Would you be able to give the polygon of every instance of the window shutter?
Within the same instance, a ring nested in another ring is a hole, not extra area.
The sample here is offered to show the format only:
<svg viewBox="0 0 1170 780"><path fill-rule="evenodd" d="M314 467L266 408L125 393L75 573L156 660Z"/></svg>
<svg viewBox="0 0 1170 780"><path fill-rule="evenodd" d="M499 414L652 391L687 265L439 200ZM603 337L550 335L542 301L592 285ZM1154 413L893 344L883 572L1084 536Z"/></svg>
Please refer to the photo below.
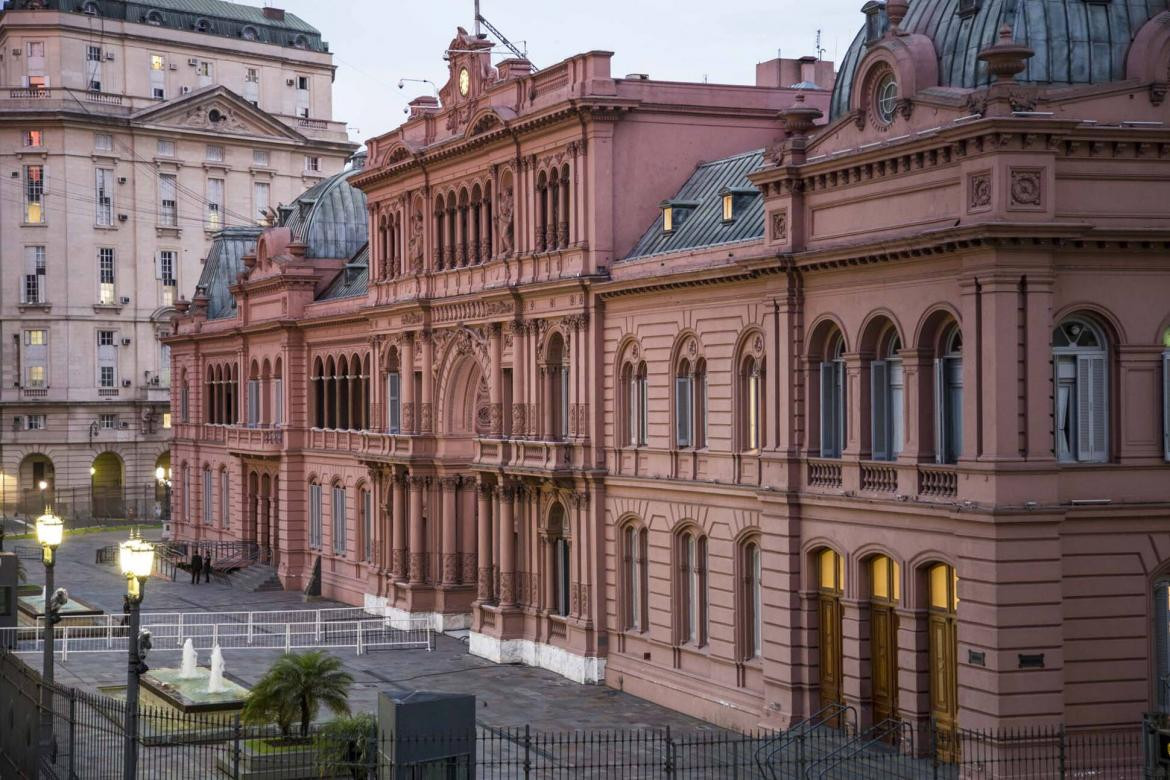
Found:
<svg viewBox="0 0 1170 780"><path fill-rule="evenodd" d="M639 397L638 400L638 444L646 445L648 437L648 382L645 376L641 376L637 381Z"/></svg>
<svg viewBox="0 0 1170 780"><path fill-rule="evenodd" d="M277 377L274 381L274 397L273 420L275 425L279 426L283 424L283 380Z"/></svg>
<svg viewBox="0 0 1170 780"><path fill-rule="evenodd" d="M834 448L837 437L835 426L835 413L836 407L833 390L834 384L834 368L832 363L822 362L820 366L820 423L821 457L834 457Z"/></svg>
<svg viewBox="0 0 1170 780"><path fill-rule="evenodd" d="M691 446L690 424L691 420L690 378L686 376L678 376L676 380L676 392L675 396L676 406L675 412L676 418L676 442L679 449Z"/></svg>
<svg viewBox="0 0 1170 780"><path fill-rule="evenodd" d="M945 412L946 407L944 373L944 360L937 357L934 361L934 421L935 459L936 463L944 463L946 458L946 451L947 437L946 432L947 416Z"/></svg>
<svg viewBox="0 0 1170 780"><path fill-rule="evenodd" d="M846 369L844 361L834 361L835 389L836 396L835 425L836 440L835 445L836 457L840 457L845 449L847 436L846 376Z"/></svg>
<svg viewBox="0 0 1170 780"><path fill-rule="evenodd" d="M1163 424L1164 458L1170 462L1170 351L1162 354L1163 402Z"/></svg>
<svg viewBox="0 0 1170 780"><path fill-rule="evenodd" d="M1098 462L1105 461L1107 457L1106 434L1106 392L1106 368L1104 355L1077 355L1077 418L1078 460L1085 462Z"/></svg>
<svg viewBox="0 0 1170 780"><path fill-rule="evenodd" d="M560 382L560 434L562 438L567 437L569 433L569 367L564 365L561 369Z"/></svg>
<svg viewBox="0 0 1170 780"><path fill-rule="evenodd" d="M904 391L904 372L902 360L889 360L886 365L889 382L889 392L888 403L890 411L888 436L889 440L889 456L891 460L896 460L901 453L905 438L904 409L905 398Z"/></svg>
<svg viewBox="0 0 1170 780"><path fill-rule="evenodd" d="M401 411L400 388L400 374L396 372L390 372L387 378L387 424L389 433L396 434L400 433L400 417Z"/></svg>
<svg viewBox="0 0 1170 780"><path fill-rule="evenodd" d="M872 459L877 460L889 460L891 456L890 437L890 409L888 365L885 361L877 360L870 363L871 398Z"/></svg>

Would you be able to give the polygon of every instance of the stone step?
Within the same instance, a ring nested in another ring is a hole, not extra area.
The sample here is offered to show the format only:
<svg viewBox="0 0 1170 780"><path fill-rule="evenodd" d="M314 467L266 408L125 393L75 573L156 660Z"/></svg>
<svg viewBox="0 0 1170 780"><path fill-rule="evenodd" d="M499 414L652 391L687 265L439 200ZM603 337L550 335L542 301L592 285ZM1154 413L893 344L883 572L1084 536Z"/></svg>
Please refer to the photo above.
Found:
<svg viewBox="0 0 1170 780"><path fill-rule="evenodd" d="M226 577L227 583L235 589L248 592L281 591L283 587L274 568L263 564L253 564L230 574Z"/></svg>

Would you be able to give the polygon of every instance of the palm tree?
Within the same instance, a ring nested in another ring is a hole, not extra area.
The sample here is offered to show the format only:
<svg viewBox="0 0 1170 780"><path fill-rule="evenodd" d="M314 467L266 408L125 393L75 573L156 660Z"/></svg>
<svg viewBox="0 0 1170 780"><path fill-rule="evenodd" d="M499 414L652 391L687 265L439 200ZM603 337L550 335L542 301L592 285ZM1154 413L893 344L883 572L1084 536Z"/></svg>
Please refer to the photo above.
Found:
<svg viewBox="0 0 1170 780"><path fill-rule="evenodd" d="M252 723L276 722L284 736L288 737L293 720L299 715L301 737L307 737L311 723L322 704L335 714L349 714L348 695L353 679L338 659L319 650L298 654L285 654L275 662L252 690L242 714L245 721Z"/></svg>

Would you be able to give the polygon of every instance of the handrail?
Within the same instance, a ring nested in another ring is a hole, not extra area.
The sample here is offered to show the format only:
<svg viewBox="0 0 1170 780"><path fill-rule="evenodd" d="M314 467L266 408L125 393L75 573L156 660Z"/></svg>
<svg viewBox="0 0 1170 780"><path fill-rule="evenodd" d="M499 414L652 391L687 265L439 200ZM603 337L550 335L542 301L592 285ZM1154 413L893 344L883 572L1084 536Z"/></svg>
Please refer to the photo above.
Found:
<svg viewBox="0 0 1170 780"><path fill-rule="evenodd" d="M875 746L879 743L886 743L889 737L896 735L895 743L900 745L904 739L902 732L909 732L911 744L913 740L913 733L909 723L904 721L888 718L872 726L863 733L813 762L805 772L805 778L822 778L832 769L847 760L851 759ZM811 774L818 765L824 766L816 775Z"/></svg>
<svg viewBox="0 0 1170 780"><path fill-rule="evenodd" d="M777 777L772 767L772 761L777 754L791 746L793 742L807 735L817 728L839 717L844 731L848 735L849 727L848 713L853 713L853 723L856 724L857 713L854 707L837 703L833 703L826 706L806 719L799 722L777 736L775 740L758 748L755 753L755 762L758 768L772 778ZM760 755L766 748L770 748L765 758L761 760Z"/></svg>

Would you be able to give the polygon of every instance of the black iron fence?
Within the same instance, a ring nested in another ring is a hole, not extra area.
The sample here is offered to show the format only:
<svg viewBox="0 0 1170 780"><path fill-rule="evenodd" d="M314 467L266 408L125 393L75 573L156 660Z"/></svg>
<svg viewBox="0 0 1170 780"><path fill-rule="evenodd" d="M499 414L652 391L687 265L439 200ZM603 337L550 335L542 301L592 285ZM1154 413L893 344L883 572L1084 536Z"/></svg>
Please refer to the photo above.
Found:
<svg viewBox="0 0 1170 780"><path fill-rule="evenodd" d="M997 731L939 731L930 725L856 730L835 722L799 725L785 732L738 733L715 728L687 731L665 729L547 732L526 728L490 728L481 725L471 732L402 739L380 731L373 718L313 729L307 737L283 737L275 727L244 724L237 713L184 713L169 706L141 706L137 742L137 778L211 778L432 778L757 778L761 779L886 778L959 780L963 778L1136 780L1167 777L1143 757L1157 741L1154 723L1111 732L1077 732L1058 727ZM125 703L117 694L101 695L56 685L47 689L52 738L46 738L38 704L43 688L38 674L11 654L0 652L0 777L35 777L38 762L43 778L121 778L125 749Z"/></svg>
<svg viewBox="0 0 1170 780"><path fill-rule="evenodd" d="M89 486L70 488L49 488L45 490L30 490L10 491L0 496L0 520L6 533L11 534L29 531L33 522L49 507L64 520L66 528L72 528L104 525L165 523L170 521L170 503L165 491L154 484L116 488L93 488Z"/></svg>

